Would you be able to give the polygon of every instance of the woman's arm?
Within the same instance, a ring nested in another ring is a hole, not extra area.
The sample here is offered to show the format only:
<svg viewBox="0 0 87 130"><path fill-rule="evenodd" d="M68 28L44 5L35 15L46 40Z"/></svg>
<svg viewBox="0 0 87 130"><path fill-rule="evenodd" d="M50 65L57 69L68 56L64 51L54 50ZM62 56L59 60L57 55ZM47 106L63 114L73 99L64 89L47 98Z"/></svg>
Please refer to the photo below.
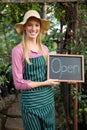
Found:
<svg viewBox="0 0 87 130"><path fill-rule="evenodd" d="M28 83L30 87L31 85L33 89L34 88L44 86L55 86L59 84L59 83L58 79L48 79L48 80L41 82L34 82L32 81Z"/></svg>
<svg viewBox="0 0 87 130"><path fill-rule="evenodd" d="M24 80L23 77L23 71L24 67L23 62L24 61L23 54L23 50L21 45L18 45L12 49L12 72L14 84L16 89L21 90L31 89L31 86L27 83L29 83L29 80Z"/></svg>

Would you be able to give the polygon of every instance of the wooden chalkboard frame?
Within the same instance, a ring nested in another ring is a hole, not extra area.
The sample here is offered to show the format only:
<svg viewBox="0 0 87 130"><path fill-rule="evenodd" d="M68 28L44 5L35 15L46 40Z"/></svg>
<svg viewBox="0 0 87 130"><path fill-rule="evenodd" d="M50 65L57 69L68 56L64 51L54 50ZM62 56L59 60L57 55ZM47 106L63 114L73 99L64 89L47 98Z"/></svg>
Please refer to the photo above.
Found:
<svg viewBox="0 0 87 130"><path fill-rule="evenodd" d="M50 78L52 77L50 73L51 68L50 70L51 66L50 63L51 65L51 61L50 61L52 57L59 58L63 57L64 58L71 58L69 59L74 58L74 59L77 58L77 59L80 58L81 60L79 64L81 66L80 69L81 74L80 72L81 78L82 79L72 79L74 80L70 79L66 78L68 79L61 79L63 78L58 79L60 83L61 82L67 82L71 81L72 83L72 81L79 82L84 82L84 56L82 55L78 55L64 54L49 54L48 57L47 70L47 79L51 79L49 78L54 79L56 78ZM71 65L71 62L70 63Z"/></svg>

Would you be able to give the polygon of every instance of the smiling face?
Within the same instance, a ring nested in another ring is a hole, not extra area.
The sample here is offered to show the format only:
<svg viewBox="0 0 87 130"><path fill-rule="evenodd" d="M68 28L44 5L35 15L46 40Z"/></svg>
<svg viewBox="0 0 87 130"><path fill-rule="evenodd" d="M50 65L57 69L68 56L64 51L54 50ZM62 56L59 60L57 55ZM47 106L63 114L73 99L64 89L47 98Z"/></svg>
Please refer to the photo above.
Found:
<svg viewBox="0 0 87 130"><path fill-rule="evenodd" d="M40 28L41 24L40 26L40 20L36 18L33 17L29 18L29 19L26 24L25 23L24 29L26 32L26 37L30 39L36 39L38 35L40 32Z"/></svg>

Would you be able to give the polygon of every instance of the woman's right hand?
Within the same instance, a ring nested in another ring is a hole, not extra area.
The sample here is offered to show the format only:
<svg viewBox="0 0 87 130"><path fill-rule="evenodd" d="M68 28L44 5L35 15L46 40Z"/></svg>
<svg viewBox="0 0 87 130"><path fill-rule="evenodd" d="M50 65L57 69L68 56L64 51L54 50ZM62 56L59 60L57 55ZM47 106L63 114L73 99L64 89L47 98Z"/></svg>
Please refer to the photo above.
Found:
<svg viewBox="0 0 87 130"><path fill-rule="evenodd" d="M55 86L59 84L60 82L59 83L58 79L48 79L48 80L41 82L37 82L31 81L29 82L29 86L31 86L33 88L44 86Z"/></svg>
<svg viewBox="0 0 87 130"><path fill-rule="evenodd" d="M50 85L51 86L55 86L59 84L60 83L58 79L49 79L45 81L44 80L45 86Z"/></svg>

